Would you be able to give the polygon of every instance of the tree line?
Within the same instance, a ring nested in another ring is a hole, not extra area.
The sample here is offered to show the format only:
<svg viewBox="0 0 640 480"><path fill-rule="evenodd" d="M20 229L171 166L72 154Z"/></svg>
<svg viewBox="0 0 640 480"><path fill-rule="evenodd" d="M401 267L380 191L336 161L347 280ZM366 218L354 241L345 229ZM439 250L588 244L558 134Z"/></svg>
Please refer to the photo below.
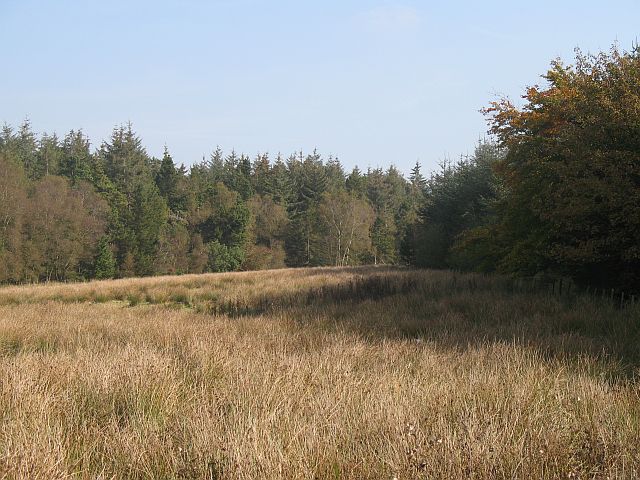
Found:
<svg viewBox="0 0 640 480"><path fill-rule="evenodd" d="M35 136L27 121L15 131L6 125L0 134L0 282L63 280L325 265L398 264L524 275L566 276L584 284L640 291L640 49L622 52L615 48L592 56L577 52L574 66L555 61L545 76L546 85L527 88L520 106L502 98L485 109L492 139L478 144L473 154L443 163L426 178L417 163L406 179L395 167L345 171L338 158L298 152L289 156L260 154L253 157L217 149L207 158L187 168L175 164L167 148L161 160L148 155L130 124L115 128L110 138L93 151L83 131L71 131L63 138L52 135Z"/></svg>
<svg viewBox="0 0 640 480"><path fill-rule="evenodd" d="M166 147L162 159L149 156L130 124L115 128L110 138L92 152L89 139L80 131L72 131L62 138L45 134L37 137L26 120L17 130L5 125L0 136L0 282L13 282L107 278L147 275L214 272L248 269L374 263L399 263L402 257L403 240L409 224L417 218L424 179L417 164L409 181L395 168L345 171L337 157L324 160L316 151L305 155L301 151L287 157L260 154L252 158L234 151L225 154L219 147L208 157L188 168L176 165Z"/></svg>

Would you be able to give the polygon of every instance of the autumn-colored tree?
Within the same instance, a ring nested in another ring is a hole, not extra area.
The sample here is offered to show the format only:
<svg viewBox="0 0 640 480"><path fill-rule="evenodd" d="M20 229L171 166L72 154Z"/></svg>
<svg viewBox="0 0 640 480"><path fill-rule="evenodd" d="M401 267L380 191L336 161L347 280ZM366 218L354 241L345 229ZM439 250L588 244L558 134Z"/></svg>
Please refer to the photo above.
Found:
<svg viewBox="0 0 640 480"><path fill-rule="evenodd" d="M92 273L97 244L104 233L106 204L87 183L72 189L67 179L55 176L48 176L39 181L35 186L33 195L30 200L24 222L25 246L23 253L27 278L34 280L62 280L82 278Z"/></svg>
<svg viewBox="0 0 640 480"><path fill-rule="evenodd" d="M189 272L189 235L187 227L184 223L176 219L172 219L163 226L160 236L155 257L154 271L158 274L179 274Z"/></svg>
<svg viewBox="0 0 640 480"><path fill-rule="evenodd" d="M205 271L208 260L208 252L200 234L196 233L192 237L190 241L188 259L188 273L201 273Z"/></svg>
<svg viewBox="0 0 640 480"><path fill-rule="evenodd" d="M286 210L283 206L276 203L269 195L261 196L256 196L251 198L248 205L253 218L253 233L255 243L271 247L275 244L283 241L288 223L288 219Z"/></svg>
<svg viewBox="0 0 640 480"><path fill-rule="evenodd" d="M521 109L506 99L495 102L487 110L492 131L507 150L506 156L498 165L498 172L505 185L505 194L499 206L500 219L489 232L503 248L500 266L503 270L530 273L549 270L571 275L584 282L595 282L628 288L632 285L640 286L640 48L626 53L614 48L608 53L587 56L577 51L575 66L566 66L555 60L545 77L548 85L530 87L524 96L525 104Z"/></svg>
<svg viewBox="0 0 640 480"><path fill-rule="evenodd" d="M285 264L284 240L286 235L289 221L286 209L281 205L273 201L270 195L254 195L249 201L248 206L251 213L251 219L249 228L247 254L243 264L243 268L252 269L283 268Z"/></svg>
<svg viewBox="0 0 640 480"><path fill-rule="evenodd" d="M22 279L23 271L21 250L22 238L22 227L24 219L24 212L27 197L26 180L21 165L14 161L9 160L4 153L0 153L0 282L16 282Z"/></svg>
<svg viewBox="0 0 640 480"><path fill-rule="evenodd" d="M319 221L324 230L322 255L328 263L338 266L357 264L359 259L370 252L371 240L369 234L375 218L375 214L372 208L365 200L356 198L345 191L327 192L323 197L319 207Z"/></svg>

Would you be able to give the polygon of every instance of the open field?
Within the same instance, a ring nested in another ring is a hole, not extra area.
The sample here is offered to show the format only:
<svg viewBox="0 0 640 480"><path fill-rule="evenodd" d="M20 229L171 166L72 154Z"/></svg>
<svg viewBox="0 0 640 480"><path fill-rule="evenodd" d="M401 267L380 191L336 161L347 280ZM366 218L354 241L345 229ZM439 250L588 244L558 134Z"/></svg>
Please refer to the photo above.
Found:
<svg viewBox="0 0 640 480"><path fill-rule="evenodd" d="M462 478L640 478L640 309L637 305L620 310L606 302L585 297L564 298L512 291L502 278L373 267L364 268L288 270L108 281L79 284L0 288L0 478L200 478L205 479L304 478L359 479Z"/></svg>

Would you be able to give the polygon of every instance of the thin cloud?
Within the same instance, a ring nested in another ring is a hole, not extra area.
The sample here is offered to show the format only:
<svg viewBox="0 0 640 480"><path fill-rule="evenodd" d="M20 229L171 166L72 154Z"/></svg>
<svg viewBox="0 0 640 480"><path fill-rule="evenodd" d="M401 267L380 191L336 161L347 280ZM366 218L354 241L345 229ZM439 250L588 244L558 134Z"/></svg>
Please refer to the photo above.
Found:
<svg viewBox="0 0 640 480"><path fill-rule="evenodd" d="M379 6L369 10L361 15L361 19L366 27L376 31L382 31L391 32L404 31L414 29L421 23L421 18L419 12L415 9L407 6L399 5L387 5L385 6Z"/></svg>

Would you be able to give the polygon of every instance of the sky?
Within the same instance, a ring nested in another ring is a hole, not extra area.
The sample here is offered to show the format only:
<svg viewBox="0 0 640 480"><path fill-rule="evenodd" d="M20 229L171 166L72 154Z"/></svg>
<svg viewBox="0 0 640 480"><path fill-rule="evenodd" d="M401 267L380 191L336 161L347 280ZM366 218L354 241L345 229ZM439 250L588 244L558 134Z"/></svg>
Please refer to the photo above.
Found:
<svg viewBox="0 0 640 480"><path fill-rule="evenodd" d="M145 0L0 0L0 44L4 46L0 66L0 122L16 127L28 117L35 131L63 134L81 127L97 148L116 126L130 121L151 155L160 156L166 144L176 163L193 164L219 147L249 154L302 151L336 155L347 169L396 166L406 174L418 160L427 173L445 159L471 153L479 140L486 137L486 122L480 110L501 95L517 101L528 85L544 84L542 77L555 57L572 64L575 47L592 53L609 49L614 42L627 51L640 37L640 1L447 1L421 1Z"/></svg>

